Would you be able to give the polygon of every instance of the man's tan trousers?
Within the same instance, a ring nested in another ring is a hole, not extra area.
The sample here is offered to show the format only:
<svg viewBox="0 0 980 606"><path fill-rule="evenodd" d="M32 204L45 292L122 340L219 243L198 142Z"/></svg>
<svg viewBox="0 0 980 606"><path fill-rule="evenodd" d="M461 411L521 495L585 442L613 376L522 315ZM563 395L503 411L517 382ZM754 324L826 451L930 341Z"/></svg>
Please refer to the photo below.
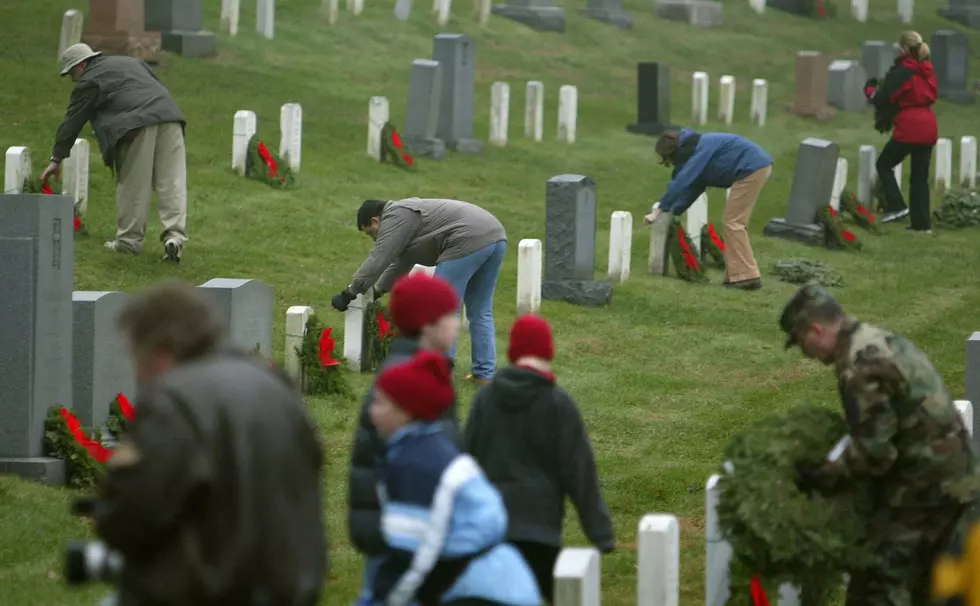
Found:
<svg viewBox="0 0 980 606"><path fill-rule="evenodd" d="M726 263L725 280L731 282L739 282L761 277L751 246L747 231L747 226L759 195L772 170L771 165L753 173L741 180L734 183L723 212L724 239L726 248Z"/></svg>
<svg viewBox="0 0 980 606"><path fill-rule="evenodd" d="M186 231L187 202L186 185L186 164L185 145L182 127L178 122L142 127L132 139L121 141L116 148L117 199L117 225L116 240L118 248L138 253L142 248L152 193L157 192L159 214L163 229L161 236L163 242L172 240L181 246L187 240Z"/></svg>

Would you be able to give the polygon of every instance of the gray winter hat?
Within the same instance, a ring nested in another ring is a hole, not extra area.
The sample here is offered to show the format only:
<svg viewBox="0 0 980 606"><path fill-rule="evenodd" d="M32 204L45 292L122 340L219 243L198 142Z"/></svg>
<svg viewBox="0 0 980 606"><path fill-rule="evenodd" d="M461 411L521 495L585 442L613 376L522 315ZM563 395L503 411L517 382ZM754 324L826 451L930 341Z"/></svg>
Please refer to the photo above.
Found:
<svg viewBox="0 0 980 606"><path fill-rule="evenodd" d="M101 51L95 51L88 45L83 43L79 43L68 47L63 53L60 60L61 64L61 70L60 75L65 76L77 65L82 62L101 55Z"/></svg>

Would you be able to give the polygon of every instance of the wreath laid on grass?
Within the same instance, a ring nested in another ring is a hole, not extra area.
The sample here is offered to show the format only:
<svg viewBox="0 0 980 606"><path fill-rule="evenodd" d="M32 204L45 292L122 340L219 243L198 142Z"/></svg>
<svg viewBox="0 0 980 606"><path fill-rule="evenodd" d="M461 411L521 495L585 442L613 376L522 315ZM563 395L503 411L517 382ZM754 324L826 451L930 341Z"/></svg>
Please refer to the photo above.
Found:
<svg viewBox="0 0 980 606"><path fill-rule="evenodd" d="M47 181L43 181L38 177L26 178L22 187L22 192L26 194L36 194L55 195L51 186ZM88 232L87 227L83 221L80 211L81 200L74 204L73 211L73 231L78 235L88 236Z"/></svg>
<svg viewBox="0 0 980 606"><path fill-rule="evenodd" d="M668 253L677 274L683 280L693 282L708 282L707 277L695 251L697 250L693 242L683 228L679 219L674 216L668 236Z"/></svg>
<svg viewBox="0 0 980 606"><path fill-rule="evenodd" d="M873 509L871 493L861 489L839 492L827 497L815 492L808 495L798 489L795 482L797 464L813 466L821 464L840 439L847 434L847 425L841 415L813 405L801 405L786 412L765 417L734 437L725 452L725 459L732 464L722 474L718 486L720 493L717 509L719 526L733 553L730 568L731 604L750 604L752 580L758 578L768 595L775 596L781 584L790 583L800 588L803 606L827 606L842 588L842 575L849 570L860 569L872 562L873 555L863 542L867 520Z"/></svg>
<svg viewBox="0 0 980 606"><path fill-rule="evenodd" d="M835 3L830 0L807 0L805 4L805 12L807 17L812 18L825 19L829 18L832 19L837 17L837 8Z"/></svg>
<svg viewBox="0 0 980 606"><path fill-rule="evenodd" d="M959 190L946 193L940 206L933 211L937 224L942 227L956 228L976 226L980 225L980 192Z"/></svg>
<svg viewBox="0 0 980 606"><path fill-rule="evenodd" d="M414 159L408 152L397 130L391 122L386 122L382 129L381 138L381 154L380 161L383 162L389 161L393 164L405 168L412 168L414 164Z"/></svg>
<svg viewBox="0 0 980 606"><path fill-rule="evenodd" d="M856 196L848 190L844 189L841 193L840 200L840 210L848 214L857 225L872 233L877 233L878 229L878 225L877 218L873 212L856 200Z"/></svg>
<svg viewBox="0 0 980 606"><path fill-rule="evenodd" d="M843 222L839 214L829 204L818 212L817 217L817 222L824 228L825 244L828 248L832 248L848 250L860 250L863 246L854 233L844 228Z"/></svg>
<svg viewBox="0 0 980 606"><path fill-rule="evenodd" d="M301 348L297 348L302 373L301 384L303 392L309 395L351 395L351 390L345 374L345 369L341 361L334 357L335 340L332 336L332 328L323 328L315 314L311 314L307 321L306 329Z"/></svg>
<svg viewBox="0 0 980 606"><path fill-rule="evenodd" d="M249 140L246 154L245 177L263 182L277 189L288 188L294 184L295 178L286 158L279 158L269 150L265 143L254 134Z"/></svg>
<svg viewBox="0 0 980 606"><path fill-rule="evenodd" d="M705 265L709 264L714 267L720 269L725 269L725 260L726 248L725 243L712 224L708 223L702 228L700 242L701 240L701 262Z"/></svg>
<svg viewBox="0 0 980 606"><path fill-rule="evenodd" d="M838 287L843 286L843 279L833 268L822 262L798 258L777 261L773 267L772 273L780 280L793 284L802 285L812 280L816 280L826 287Z"/></svg>
<svg viewBox="0 0 980 606"><path fill-rule="evenodd" d="M391 323L387 308L375 300L367 306L365 313L362 361L362 372L373 372L379 369L390 351L391 343L396 334Z"/></svg>
<svg viewBox="0 0 980 606"><path fill-rule="evenodd" d="M105 466L114 451L103 444L103 437L99 428L88 430L82 427L78 418L70 411L63 407L51 407L45 421L44 449L47 456L66 461L68 485L76 488L93 489L97 487L105 473ZM117 443L135 417L135 410L124 394L119 393L110 405L110 413L106 423L108 431Z"/></svg>

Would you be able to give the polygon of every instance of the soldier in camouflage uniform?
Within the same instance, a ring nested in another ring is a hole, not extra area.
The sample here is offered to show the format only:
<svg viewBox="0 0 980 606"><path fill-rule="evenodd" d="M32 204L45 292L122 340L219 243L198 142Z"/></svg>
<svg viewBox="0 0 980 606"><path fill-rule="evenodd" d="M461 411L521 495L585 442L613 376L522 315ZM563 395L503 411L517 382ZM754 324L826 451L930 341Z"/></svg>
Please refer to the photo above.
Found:
<svg viewBox="0 0 980 606"><path fill-rule="evenodd" d="M800 485L831 492L853 482L871 482L878 503L868 525L867 538L878 556L876 564L866 569L850 571L847 606L892 606L929 603L931 566L964 509L980 495L977 456L966 429L939 374L922 351L905 338L847 316L828 290L812 281L801 288L787 304L780 319L780 326L788 335L786 347L799 345L804 355L834 366L851 440L841 456L817 468L800 468Z"/></svg>

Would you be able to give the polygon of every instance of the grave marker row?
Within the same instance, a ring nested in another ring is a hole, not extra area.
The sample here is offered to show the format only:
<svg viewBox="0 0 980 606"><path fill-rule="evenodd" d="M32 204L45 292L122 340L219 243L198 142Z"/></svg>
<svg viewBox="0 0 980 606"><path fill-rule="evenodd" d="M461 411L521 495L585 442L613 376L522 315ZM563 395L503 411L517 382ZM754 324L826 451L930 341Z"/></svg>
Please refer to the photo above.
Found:
<svg viewBox="0 0 980 606"><path fill-rule="evenodd" d="M707 124L709 104L709 77L707 73L701 71L692 73L692 122L697 125ZM722 75L719 80L719 98L718 117L721 122L728 125L733 123L735 112L736 78L730 75ZM764 126L766 121L768 94L768 85L765 79L753 79L749 116L751 123L758 126Z"/></svg>
<svg viewBox="0 0 980 606"><path fill-rule="evenodd" d="M301 165L302 135L302 106L297 103L287 103L282 106L280 112L280 136L279 155L282 160L286 161L293 172L298 172ZM238 110L233 117L232 169L244 176L247 162L248 144L251 139L257 132L257 116L252 110Z"/></svg>

